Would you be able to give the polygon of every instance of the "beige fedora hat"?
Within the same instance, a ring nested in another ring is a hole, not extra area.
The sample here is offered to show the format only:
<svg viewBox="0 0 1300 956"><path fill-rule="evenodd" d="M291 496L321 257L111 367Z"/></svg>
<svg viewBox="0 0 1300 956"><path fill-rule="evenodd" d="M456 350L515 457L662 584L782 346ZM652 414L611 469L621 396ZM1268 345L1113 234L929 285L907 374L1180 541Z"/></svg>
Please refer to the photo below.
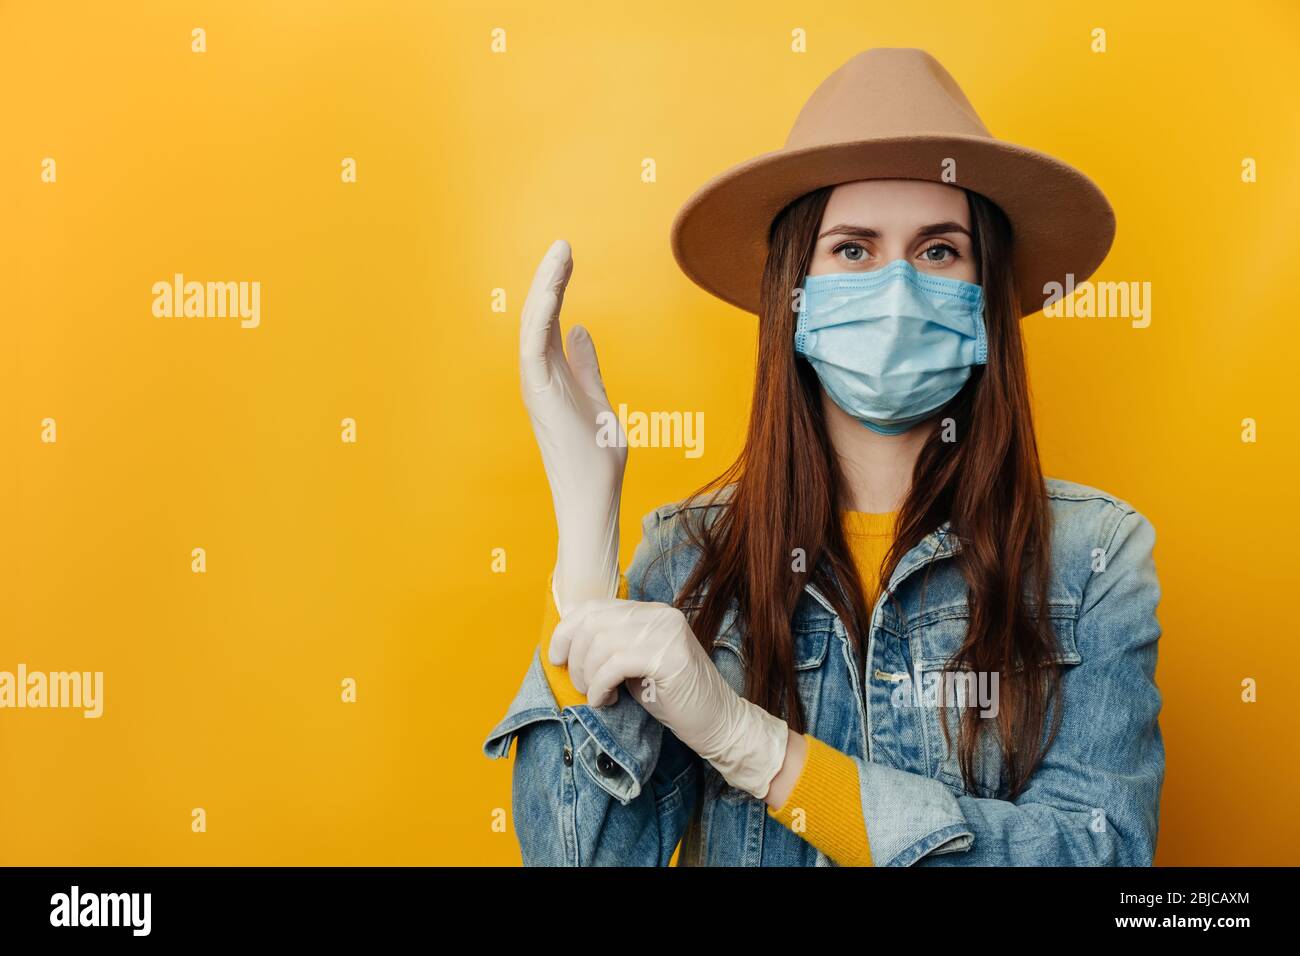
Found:
<svg viewBox="0 0 1300 956"><path fill-rule="evenodd" d="M770 225L777 214L799 196L825 186L865 179L899 178L944 182L945 164L956 172L950 183L977 192L1001 206L1014 230L1014 263L1023 315L1034 313L1045 305L1044 285L1073 274L1076 284L1088 278L1104 260L1115 234L1115 215L1103 192L1084 174L1050 155L994 138L950 74L932 55L920 49L878 48L858 53L821 83L801 110L782 148L752 158L717 175L694 193L678 211L671 228L672 253L684 273L705 290L742 309L757 314Z"/></svg>

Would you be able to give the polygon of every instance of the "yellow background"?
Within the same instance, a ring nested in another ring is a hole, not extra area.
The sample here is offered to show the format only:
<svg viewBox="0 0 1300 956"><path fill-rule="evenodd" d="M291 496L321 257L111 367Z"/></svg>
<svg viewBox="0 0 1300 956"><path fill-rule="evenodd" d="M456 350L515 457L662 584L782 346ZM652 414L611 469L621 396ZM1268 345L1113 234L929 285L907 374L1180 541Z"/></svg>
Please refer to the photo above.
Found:
<svg viewBox="0 0 1300 956"><path fill-rule="evenodd" d="M1125 319L1025 321L1045 470L1125 497L1154 522L1164 596L1159 674L1168 760L1157 862L1226 864L1295 862L1297 624L1293 510L1297 455L1295 241L1300 143L1294 97L1300 18L1296 3L962 3L949 6L666 2L649 4L164 2L80 5L9 1L1 5L0 263L3 269L0 669L104 670L105 713L0 710L0 864L508 864L520 859L512 828L493 833L492 810L510 807L510 762L486 760L480 746L518 687L533 648L555 539L549 494L518 393L517 316L538 259L557 236L572 242L576 265L564 316L593 330L614 404L705 413L705 456L687 460L680 449L633 449L624 498L623 560L637 544L640 516L718 473L740 448L752 379L755 320L694 288L672 262L667 230L678 205L710 175L781 143L802 101L841 62L868 46L924 46L954 74L995 134L1058 155L1094 176L1118 210L1118 238L1097 279L1153 282L1151 327L1135 331ZM151 284L177 272L198 280L260 280L262 327L245 331L230 320L153 318ZM358 420L359 443L340 442L341 418ZM359 182L340 182L341 158L356 157ZM359 702L340 703L342 678L357 678ZM1259 183L1240 182L1244 156L1258 159ZM44 417L58 420L58 444L39 442ZM1090 52L1092 28L1108 30L1108 53ZM207 548L208 573L190 572L193 547ZM1259 703L1239 701L1245 677L1259 681ZM507 53L490 53L491 28L507 30ZM42 158L57 159L57 184L40 182ZM1258 420L1258 443L1240 441L1242 418ZM795 27L807 29L809 52L788 51ZM190 832L193 807L207 809L208 832ZM207 53L191 53L191 28L207 30ZM507 549L507 573L491 573L492 548ZM656 159L657 182L640 181L642 158ZM492 289L506 289L507 312L491 311Z"/></svg>

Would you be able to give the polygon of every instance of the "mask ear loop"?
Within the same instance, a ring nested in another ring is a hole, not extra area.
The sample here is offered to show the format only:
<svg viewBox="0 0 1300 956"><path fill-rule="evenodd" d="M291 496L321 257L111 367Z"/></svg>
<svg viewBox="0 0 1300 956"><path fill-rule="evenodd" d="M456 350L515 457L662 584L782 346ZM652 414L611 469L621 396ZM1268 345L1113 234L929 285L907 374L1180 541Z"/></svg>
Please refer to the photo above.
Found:
<svg viewBox="0 0 1300 956"><path fill-rule="evenodd" d="M807 325L807 318L809 310L809 303L810 293L807 287L807 276L800 284L801 295L799 297L800 306L797 312L797 316L795 335L795 349L798 354L806 356L806 342L808 334Z"/></svg>
<svg viewBox="0 0 1300 956"><path fill-rule="evenodd" d="M987 327L985 320L985 302L982 286L976 307L975 318L977 329L976 354L976 365L987 365L988 359L988 350Z"/></svg>

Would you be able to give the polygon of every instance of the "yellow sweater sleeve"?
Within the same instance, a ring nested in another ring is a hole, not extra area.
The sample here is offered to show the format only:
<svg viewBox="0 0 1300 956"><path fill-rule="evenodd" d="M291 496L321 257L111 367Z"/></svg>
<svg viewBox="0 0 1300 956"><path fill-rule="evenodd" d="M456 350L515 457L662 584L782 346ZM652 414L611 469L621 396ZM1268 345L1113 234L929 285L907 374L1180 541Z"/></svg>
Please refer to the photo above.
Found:
<svg viewBox="0 0 1300 956"><path fill-rule="evenodd" d="M781 808L768 807L769 815L802 837L841 866L873 866L862 807L857 767L852 758L806 733L808 746L807 759L793 790Z"/></svg>
<svg viewBox="0 0 1300 956"><path fill-rule="evenodd" d="M560 619L559 611L554 602L550 578L548 579L540 643L540 660L549 685L561 710L566 707L587 703L587 695L579 691L574 685L567 671L567 666L551 664L548 655L550 637ZM620 572L616 598L627 599L628 585L625 576Z"/></svg>

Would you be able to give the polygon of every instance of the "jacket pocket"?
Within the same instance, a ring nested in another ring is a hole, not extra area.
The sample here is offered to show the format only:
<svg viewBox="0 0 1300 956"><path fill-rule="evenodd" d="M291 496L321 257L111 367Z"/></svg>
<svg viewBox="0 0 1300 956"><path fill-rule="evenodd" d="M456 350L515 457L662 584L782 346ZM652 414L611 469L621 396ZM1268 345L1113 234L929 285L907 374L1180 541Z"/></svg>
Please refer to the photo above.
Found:
<svg viewBox="0 0 1300 956"><path fill-rule="evenodd" d="M806 621L797 621L792 628L794 666L797 688L807 728L815 727L825 676L824 668L832 638L833 623L829 617ZM737 692L743 694L744 672L747 660L744 653L742 639L734 626L724 626L714 642L712 658L724 677ZM789 715L781 711L777 716L790 720Z"/></svg>
<svg viewBox="0 0 1300 956"><path fill-rule="evenodd" d="M909 631L908 644L913 662L913 673L909 677L907 701L918 710L929 773L956 792L991 798L1003 796L1009 783L1001 750L997 725L1004 674L998 673L976 673L958 668L954 658L967 637L970 617L965 605L931 614ZM1075 641L1076 607L1063 604L1049 606L1049 617L1058 645L1050 660L1060 667L1071 667L1082 662ZM961 772L958 749L962 712L969 706L979 713L972 782L967 783Z"/></svg>

